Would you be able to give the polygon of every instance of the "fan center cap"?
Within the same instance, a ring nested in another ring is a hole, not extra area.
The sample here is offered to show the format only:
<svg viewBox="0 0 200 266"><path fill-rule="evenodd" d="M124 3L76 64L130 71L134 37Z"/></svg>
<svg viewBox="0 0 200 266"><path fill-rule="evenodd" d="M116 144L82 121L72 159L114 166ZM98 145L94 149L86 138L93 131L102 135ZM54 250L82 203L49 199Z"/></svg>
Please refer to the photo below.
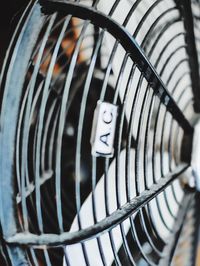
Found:
<svg viewBox="0 0 200 266"><path fill-rule="evenodd" d="M195 186L197 191L200 191L200 119L196 124L194 130L193 140L192 149L191 161L192 173L195 180Z"/></svg>

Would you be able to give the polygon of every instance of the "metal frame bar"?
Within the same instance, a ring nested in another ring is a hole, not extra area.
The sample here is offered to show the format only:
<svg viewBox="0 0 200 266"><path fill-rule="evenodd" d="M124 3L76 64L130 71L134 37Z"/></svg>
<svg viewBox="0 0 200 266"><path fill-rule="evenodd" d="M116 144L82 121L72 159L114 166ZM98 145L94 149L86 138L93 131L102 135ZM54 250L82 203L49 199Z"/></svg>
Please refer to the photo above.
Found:
<svg viewBox="0 0 200 266"><path fill-rule="evenodd" d="M69 3L68 1L56 0L40 0L43 7L42 11L46 14L50 14L57 11L62 14L73 14L73 15L83 19L89 20L97 26L102 28L106 28L115 38L119 40L121 44L136 64L146 79L151 85L155 92L157 94L161 101L167 108L172 115L178 122L185 132L189 134L193 134L193 128L183 114L177 105L175 101L171 96L166 87L163 83L156 71L135 40L126 30L126 29L115 21L110 17L105 15L97 10L75 3Z"/></svg>
<svg viewBox="0 0 200 266"><path fill-rule="evenodd" d="M188 165L185 164L177 168L173 173L169 173L166 177L162 177L157 183L152 185L149 189L144 191L138 196L134 198L129 202L118 209L109 216L100 222L97 223L90 227L81 230L77 232L70 232L72 233L65 232L59 235L53 234L49 234L37 235L26 232L24 233L19 233L9 237L5 238L6 242L11 244L30 245L42 245L57 246L78 243L82 242L88 239L93 238L98 236L102 233L110 230L115 227L136 212L154 198L173 182L174 180L182 174L188 169Z"/></svg>

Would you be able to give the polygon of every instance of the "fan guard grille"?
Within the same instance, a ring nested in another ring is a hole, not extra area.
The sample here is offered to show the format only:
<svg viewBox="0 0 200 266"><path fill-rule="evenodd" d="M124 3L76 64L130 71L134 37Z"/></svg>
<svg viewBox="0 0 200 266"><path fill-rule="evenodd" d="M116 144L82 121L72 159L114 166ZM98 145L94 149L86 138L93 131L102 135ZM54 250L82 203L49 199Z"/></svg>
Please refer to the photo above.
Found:
<svg viewBox="0 0 200 266"><path fill-rule="evenodd" d="M166 264L183 265L178 262L185 253L184 265L192 265L195 251L194 245L196 232L195 194L185 189L184 178L191 174L190 163L191 142L199 98L199 93L194 85L197 81L199 40L195 36L199 30L198 0L192 2L191 16L186 16L187 0L183 6L179 1L110 1L105 8L105 1L86 1L45 1L32 3L28 8L13 40L1 79L1 87L4 88L1 106L1 221L4 238L2 246L2 254L9 254L11 262L21 262L33 265L76 265L82 261L87 265L150 265ZM113 103L119 107L115 137L113 158L95 157L91 155L90 137L94 112L98 100ZM187 253L184 249L184 235L187 235ZM187 25L193 25L193 35ZM194 47L196 52L196 59L192 58ZM25 251L20 248L20 244L25 245ZM122 7L125 13L120 16ZM76 261L77 251L80 257Z"/></svg>

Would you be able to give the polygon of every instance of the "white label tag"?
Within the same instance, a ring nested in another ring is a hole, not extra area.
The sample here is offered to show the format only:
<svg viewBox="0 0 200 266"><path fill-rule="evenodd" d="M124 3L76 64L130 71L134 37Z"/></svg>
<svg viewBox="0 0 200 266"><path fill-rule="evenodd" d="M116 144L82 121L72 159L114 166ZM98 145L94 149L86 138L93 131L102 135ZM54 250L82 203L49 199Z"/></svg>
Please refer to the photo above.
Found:
<svg viewBox="0 0 200 266"><path fill-rule="evenodd" d="M114 143L115 131L116 127L117 113L118 107L115 105L105 102L98 101L97 106L94 113L93 124L91 139L92 151L92 156L112 157L114 152L113 143Z"/></svg>

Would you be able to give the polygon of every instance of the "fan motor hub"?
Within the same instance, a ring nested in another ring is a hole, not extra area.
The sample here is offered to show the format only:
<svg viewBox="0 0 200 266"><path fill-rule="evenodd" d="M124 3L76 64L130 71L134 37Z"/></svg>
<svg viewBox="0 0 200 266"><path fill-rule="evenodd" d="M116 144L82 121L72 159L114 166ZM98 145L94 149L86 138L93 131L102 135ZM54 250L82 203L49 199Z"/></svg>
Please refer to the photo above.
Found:
<svg viewBox="0 0 200 266"><path fill-rule="evenodd" d="M200 121L199 119L194 128L193 142L192 145L191 164L192 172L192 176L193 182L190 178L189 182L190 181L189 183L194 183L194 188L198 191L200 191Z"/></svg>

